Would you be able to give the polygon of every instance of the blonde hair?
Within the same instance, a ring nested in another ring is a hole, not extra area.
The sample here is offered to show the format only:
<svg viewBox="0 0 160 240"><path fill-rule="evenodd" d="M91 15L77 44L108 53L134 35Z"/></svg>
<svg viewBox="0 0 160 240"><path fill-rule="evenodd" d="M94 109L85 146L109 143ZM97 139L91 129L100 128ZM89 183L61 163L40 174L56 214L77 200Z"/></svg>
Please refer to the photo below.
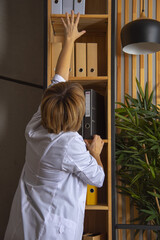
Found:
<svg viewBox="0 0 160 240"><path fill-rule="evenodd" d="M80 128L81 124L85 111L85 100L83 87L79 84L78 83L60 82L45 90L44 94L42 98L41 107L41 113L42 123L43 127L47 129L49 133L53 133L57 134L61 132L62 131L66 132L69 131L78 131Z"/></svg>

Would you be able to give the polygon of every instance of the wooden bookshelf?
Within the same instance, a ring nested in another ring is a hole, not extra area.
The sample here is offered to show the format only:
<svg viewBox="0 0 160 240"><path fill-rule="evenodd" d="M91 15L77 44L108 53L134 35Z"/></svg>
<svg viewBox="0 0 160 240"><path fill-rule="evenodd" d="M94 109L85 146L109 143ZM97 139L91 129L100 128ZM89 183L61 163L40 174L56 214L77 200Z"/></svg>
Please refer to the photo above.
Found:
<svg viewBox="0 0 160 240"><path fill-rule="evenodd" d="M105 235L105 240L112 240L112 197L111 192L112 188L111 161L111 0L103 0L99 1L95 0L86 0L86 14L81 15L79 25L79 31L86 30L86 33L75 42L82 43L97 43L98 49L98 76L92 77L77 77L74 73L74 77L70 77L69 81L73 82L77 82L81 84L85 89L92 88L97 91L105 97L105 115L107 116L106 127L107 131L107 135L106 139L103 139L105 144L101 156L104 167L106 177L105 179L104 186L98 190L98 201L97 205L86 205L86 211L85 215L84 230L86 232L94 232L92 233L100 232ZM48 0L48 86L53 76L52 69L52 56L53 58L52 44L56 42L63 42L63 33L64 29L60 18L65 18L65 14L51 14L51 0Z"/></svg>

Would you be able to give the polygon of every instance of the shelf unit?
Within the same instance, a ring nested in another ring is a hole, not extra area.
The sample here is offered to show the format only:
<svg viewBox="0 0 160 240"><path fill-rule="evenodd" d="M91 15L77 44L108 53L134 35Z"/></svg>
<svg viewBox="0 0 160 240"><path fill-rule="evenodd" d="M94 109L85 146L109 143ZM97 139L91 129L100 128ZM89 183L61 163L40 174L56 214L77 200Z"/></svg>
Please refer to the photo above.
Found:
<svg viewBox="0 0 160 240"><path fill-rule="evenodd" d="M92 205L86 206L84 229L85 232L94 232L92 233L100 232L104 234L106 239L112 240L112 193L111 154L111 0L103 0L99 1L95 0L86 0L86 15L81 15L79 25L79 30L86 30L86 34L80 37L76 42L85 43L97 43L98 47L98 76L94 77L70 77L68 81L77 82L83 85L84 89L92 88L101 94L105 96L106 121L107 137L104 141L104 147L101 156L106 176L103 188L98 189L98 204L91 206ZM47 54L48 52L47 69L47 82L49 86L52 76L52 53L53 55L52 47L53 42L63 42L63 33L64 29L60 18L65 18L65 14L51 14L51 0L48 0L48 47Z"/></svg>

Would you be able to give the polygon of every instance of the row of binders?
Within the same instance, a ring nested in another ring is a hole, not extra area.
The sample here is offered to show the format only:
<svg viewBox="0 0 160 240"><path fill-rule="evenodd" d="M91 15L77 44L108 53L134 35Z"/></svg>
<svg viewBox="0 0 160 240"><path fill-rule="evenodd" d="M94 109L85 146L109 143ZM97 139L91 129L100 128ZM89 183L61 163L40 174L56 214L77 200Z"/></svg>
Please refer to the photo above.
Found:
<svg viewBox="0 0 160 240"><path fill-rule="evenodd" d="M98 47L97 43L75 43L75 47L73 47L72 55L71 58L70 73L70 77L84 77L88 76L93 77L98 76L98 55L97 50L98 52ZM55 42L57 43L52 43L52 75L53 77L55 73L55 69L59 55L62 49L62 42Z"/></svg>
<svg viewBox="0 0 160 240"><path fill-rule="evenodd" d="M70 13L72 9L73 11L74 9L74 11L76 15L79 11L80 14L85 14L85 0L52 0L52 14L65 14L66 12Z"/></svg>

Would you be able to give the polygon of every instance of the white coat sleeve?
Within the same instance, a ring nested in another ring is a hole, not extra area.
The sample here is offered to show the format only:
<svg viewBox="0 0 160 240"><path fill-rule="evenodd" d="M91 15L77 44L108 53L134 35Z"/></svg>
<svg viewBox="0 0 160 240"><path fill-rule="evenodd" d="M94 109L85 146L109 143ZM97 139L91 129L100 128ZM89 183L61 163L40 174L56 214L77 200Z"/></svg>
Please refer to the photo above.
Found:
<svg viewBox="0 0 160 240"><path fill-rule="evenodd" d="M36 130L41 124L41 109L39 105L38 110L33 116L27 125L25 131L25 135L26 139L27 139L32 136L32 133L36 131ZM65 79L61 76L57 74L55 74L55 75L51 81L51 85L48 87L50 87L57 83L61 82L65 82Z"/></svg>
<svg viewBox="0 0 160 240"><path fill-rule="evenodd" d="M105 175L103 168L99 165L98 165L96 160L95 159L89 152L86 148L86 144L81 136L78 135L72 139L69 143L67 149L66 155L64 159L63 160L62 169L65 171L70 172L74 174L87 184L93 185L97 187L102 187L104 181Z"/></svg>

